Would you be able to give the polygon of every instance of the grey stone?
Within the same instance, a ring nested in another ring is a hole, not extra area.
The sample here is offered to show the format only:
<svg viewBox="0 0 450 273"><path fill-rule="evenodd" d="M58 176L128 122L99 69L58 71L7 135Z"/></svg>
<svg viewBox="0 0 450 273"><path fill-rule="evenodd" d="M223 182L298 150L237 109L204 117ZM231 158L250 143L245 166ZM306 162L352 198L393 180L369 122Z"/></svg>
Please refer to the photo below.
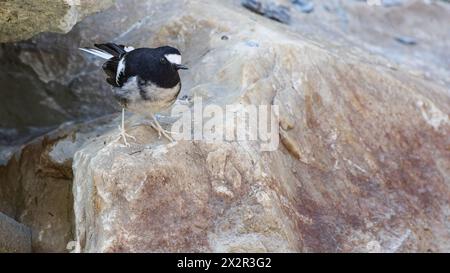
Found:
<svg viewBox="0 0 450 273"><path fill-rule="evenodd" d="M0 212L0 253L27 253L31 252L31 233L29 228L24 225L17 222L15 220Z"/></svg>
<svg viewBox="0 0 450 273"><path fill-rule="evenodd" d="M287 6L279 5L271 1L251 0L242 0L241 3L244 7L258 14L262 15L266 17L285 24L289 24L291 19L289 13L289 9Z"/></svg>
<svg viewBox="0 0 450 273"><path fill-rule="evenodd" d="M414 37L402 36L398 36L394 38L396 39L395 40L402 44L407 45L416 45L417 43L416 39L412 38Z"/></svg>
<svg viewBox="0 0 450 273"><path fill-rule="evenodd" d="M306 0L293 0L292 2L296 7L298 9L304 13L310 13L314 11L314 3L310 1Z"/></svg>

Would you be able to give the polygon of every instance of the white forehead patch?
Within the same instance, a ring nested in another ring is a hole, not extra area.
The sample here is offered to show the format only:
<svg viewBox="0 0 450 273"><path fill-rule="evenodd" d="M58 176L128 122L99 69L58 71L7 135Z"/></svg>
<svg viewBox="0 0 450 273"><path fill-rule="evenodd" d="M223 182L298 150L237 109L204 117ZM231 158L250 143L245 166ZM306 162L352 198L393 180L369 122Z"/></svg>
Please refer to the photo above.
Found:
<svg viewBox="0 0 450 273"><path fill-rule="evenodd" d="M181 55L175 54L166 54L165 57L170 63L175 64L181 65Z"/></svg>
<svg viewBox="0 0 450 273"><path fill-rule="evenodd" d="M126 52L129 52L134 50L135 48L131 46L125 46L124 49Z"/></svg>

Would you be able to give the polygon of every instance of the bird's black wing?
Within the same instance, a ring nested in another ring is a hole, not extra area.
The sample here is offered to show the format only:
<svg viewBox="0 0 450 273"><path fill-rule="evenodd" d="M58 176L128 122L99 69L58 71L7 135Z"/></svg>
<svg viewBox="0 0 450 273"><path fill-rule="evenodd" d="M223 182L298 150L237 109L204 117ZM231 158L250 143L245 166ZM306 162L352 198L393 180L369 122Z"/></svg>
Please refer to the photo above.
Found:
<svg viewBox="0 0 450 273"><path fill-rule="evenodd" d="M117 81L116 76L118 65L118 64L120 60L118 57L113 57L104 63L102 67L104 71L107 75L108 76L106 80L109 84L115 87L119 87L123 85L121 83Z"/></svg>
<svg viewBox="0 0 450 273"><path fill-rule="evenodd" d="M124 72L118 71L118 67L120 62L125 56L127 52L125 45L119 45L112 43L107 43L103 44L95 44L95 46L101 50L106 52L114 56L104 63L102 67L104 71L108 76L107 81L109 84L115 87L121 87L126 82L127 78ZM119 75L116 74L119 73Z"/></svg>

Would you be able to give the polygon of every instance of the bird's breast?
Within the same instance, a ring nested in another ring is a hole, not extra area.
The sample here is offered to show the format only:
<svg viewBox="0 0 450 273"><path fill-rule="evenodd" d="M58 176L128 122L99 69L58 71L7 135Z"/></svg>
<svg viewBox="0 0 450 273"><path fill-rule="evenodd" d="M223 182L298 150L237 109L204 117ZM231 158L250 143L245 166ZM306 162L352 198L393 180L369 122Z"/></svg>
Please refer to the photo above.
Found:
<svg viewBox="0 0 450 273"><path fill-rule="evenodd" d="M134 112L145 114L146 113L153 113L158 112L168 107L173 104L177 97L181 89L181 84L179 83L175 86L171 88L161 88L150 82L143 82L138 80L137 85L139 96L135 94L132 99L127 104L127 108Z"/></svg>

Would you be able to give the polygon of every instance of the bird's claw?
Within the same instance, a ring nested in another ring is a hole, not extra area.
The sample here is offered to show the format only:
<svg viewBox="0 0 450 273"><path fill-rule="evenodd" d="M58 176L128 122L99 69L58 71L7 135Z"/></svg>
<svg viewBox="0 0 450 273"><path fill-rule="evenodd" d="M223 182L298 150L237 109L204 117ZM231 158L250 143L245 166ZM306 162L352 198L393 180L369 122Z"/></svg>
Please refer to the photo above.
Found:
<svg viewBox="0 0 450 273"><path fill-rule="evenodd" d="M158 132L159 139L163 136L171 142L174 142L173 138L168 134L172 134L173 133L165 130L164 130L160 124L157 119L153 114L152 116L153 122L150 123L150 126Z"/></svg>
<svg viewBox="0 0 450 273"><path fill-rule="evenodd" d="M174 142L173 138L169 135L173 133L171 132L166 130L161 127L159 123L155 122L151 122L153 123L150 123L150 126L157 131L158 135L159 140L163 136L171 142Z"/></svg>
<svg viewBox="0 0 450 273"><path fill-rule="evenodd" d="M125 129L120 126L118 127L120 132L118 137L112 142L117 142L121 140L122 139L126 147L130 147L131 146L127 140L127 138L129 138L135 141L136 141L136 138L133 136L127 133L126 133Z"/></svg>
<svg viewBox="0 0 450 273"><path fill-rule="evenodd" d="M132 139L136 142L136 138L135 137L131 135L126 133L125 128L125 110L126 109L122 108L121 123L122 124L118 126L119 132L120 130L119 136L111 143L115 143L123 139L123 140L125 147L129 147L132 146L128 143L127 138L127 137Z"/></svg>

